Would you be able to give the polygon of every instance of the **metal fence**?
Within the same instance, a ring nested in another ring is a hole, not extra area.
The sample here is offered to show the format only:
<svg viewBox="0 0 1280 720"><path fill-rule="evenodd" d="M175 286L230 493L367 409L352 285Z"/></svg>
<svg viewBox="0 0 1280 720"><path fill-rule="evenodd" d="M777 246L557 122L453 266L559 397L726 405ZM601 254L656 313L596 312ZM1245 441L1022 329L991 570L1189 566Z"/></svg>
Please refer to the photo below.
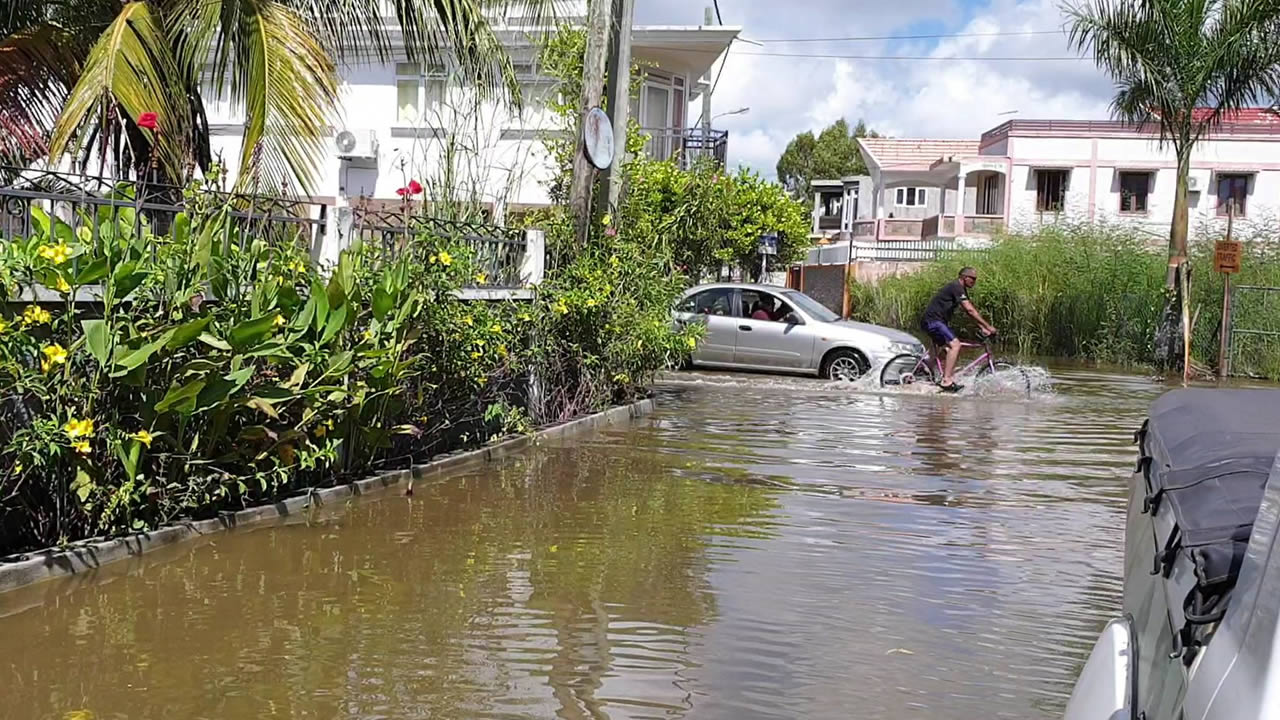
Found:
<svg viewBox="0 0 1280 720"><path fill-rule="evenodd" d="M67 236L59 238L97 251L107 233L131 232L135 238L168 233L179 214L187 212L192 201L225 213L220 240L225 244L263 240L273 243L295 243L317 260L337 258L337 251L358 239L381 249L391 258L408 248L410 237L426 234L466 246L477 271L467 287L502 289L522 287L527 248L524 231L478 222L427 217L408 205L395 209L344 208L336 214L351 224L331 228L335 209L322 203L270 196L202 191L189 199L182 188L158 184L132 184L89 175L0 167L0 243L30 237L40 223L52 223L52 231Z"/></svg>
<svg viewBox="0 0 1280 720"><path fill-rule="evenodd" d="M833 244L811 248L806 257L806 265L826 265L865 261L900 262L929 262L955 253L982 251L981 246L950 238L936 238L925 240L887 240Z"/></svg>
<svg viewBox="0 0 1280 720"><path fill-rule="evenodd" d="M353 209L351 238L380 247L388 256L397 256L404 251L412 237L424 235L453 239L464 244L471 253L471 262L477 273L471 284L477 287L508 289L521 287L526 279L521 276L528 247L525 232L519 229L506 228L475 221L445 219L417 214L407 207L402 209Z"/></svg>
<svg viewBox="0 0 1280 720"><path fill-rule="evenodd" d="M1231 308L1228 326L1227 374L1235 376L1270 377L1280 373L1280 313L1280 287L1243 285L1233 287L1231 293Z"/></svg>
<svg viewBox="0 0 1280 720"><path fill-rule="evenodd" d="M684 129L662 128L642 128L642 132L649 137L645 145L646 154L657 160L666 160L677 156L682 168L687 169L700 159L711 159L723 167L727 159L728 131L698 127Z"/></svg>

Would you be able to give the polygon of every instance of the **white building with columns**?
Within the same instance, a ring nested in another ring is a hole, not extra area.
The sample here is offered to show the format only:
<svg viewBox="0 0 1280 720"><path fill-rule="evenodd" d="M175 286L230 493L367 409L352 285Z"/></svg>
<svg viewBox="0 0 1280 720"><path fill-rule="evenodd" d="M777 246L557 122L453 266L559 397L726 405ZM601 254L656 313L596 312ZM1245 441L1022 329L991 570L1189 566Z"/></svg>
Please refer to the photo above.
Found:
<svg viewBox="0 0 1280 720"><path fill-rule="evenodd" d="M1158 126L1137 127L1114 121L1056 121L1012 120L988 131L976 140L931 140L864 138L858 140L870 176L814 183L814 237L819 239L852 238L855 242L949 238L982 240L1007 227L1026 230L1046 223L1104 221L1129 225L1158 237L1166 237L1172 217L1177 170L1172 147L1160 145ZM1242 221L1280 214L1280 115L1268 110L1246 110L1234 116L1197 144L1191 162L1190 195L1193 228L1222 228L1230 207Z"/></svg>

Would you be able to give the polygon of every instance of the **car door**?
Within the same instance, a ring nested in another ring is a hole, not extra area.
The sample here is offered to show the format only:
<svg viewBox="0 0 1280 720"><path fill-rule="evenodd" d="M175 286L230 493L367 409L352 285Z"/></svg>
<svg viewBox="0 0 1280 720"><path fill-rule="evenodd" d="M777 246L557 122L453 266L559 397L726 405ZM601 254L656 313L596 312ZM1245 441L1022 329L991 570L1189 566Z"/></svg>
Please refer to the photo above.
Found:
<svg viewBox="0 0 1280 720"><path fill-rule="evenodd" d="M712 288L689 295L678 305L675 313L677 323L683 325L695 322L703 324L706 329L704 336L692 356L693 362L700 364L729 365L733 363L738 321L735 316L736 292L733 288Z"/></svg>
<svg viewBox="0 0 1280 720"><path fill-rule="evenodd" d="M810 370L815 338L798 315L792 317L797 321L753 319L751 315L758 302L784 311L776 315L781 319L794 310L778 296L763 290L741 290L738 311L738 323L734 357L734 365L761 369Z"/></svg>

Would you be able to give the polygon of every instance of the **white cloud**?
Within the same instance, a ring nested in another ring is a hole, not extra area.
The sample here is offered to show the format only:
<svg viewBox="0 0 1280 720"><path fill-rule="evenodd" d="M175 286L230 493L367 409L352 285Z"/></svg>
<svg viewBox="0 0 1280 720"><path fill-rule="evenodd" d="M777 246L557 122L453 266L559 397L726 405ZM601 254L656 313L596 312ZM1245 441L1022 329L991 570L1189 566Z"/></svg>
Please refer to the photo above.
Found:
<svg viewBox="0 0 1280 720"><path fill-rule="evenodd" d="M1106 118L1112 85L1087 59L1014 62L959 59L974 57L1076 57L1063 34L1046 35L962 37L933 41L857 42L752 45L736 43L713 101L717 111L749 105L749 115L719 118L715 126L730 130L729 163L745 164L769 176L787 142L799 132L819 129L839 118L862 119L878 131L900 137L974 138L1010 117L1042 119ZM779 3L774 0L733 0L721 3L726 24L742 24L747 38L923 34L931 32L972 33L1060 30L1065 22L1056 0L980 0L963 11L947 0L929 0L913 3L874 3L875 10L849 7L864 4L831 0ZM691 5L680 0L654 0L639 19L648 22L696 22L701 18L687 18ZM911 61L807 59L750 55L761 52L856 55L920 55L938 59Z"/></svg>

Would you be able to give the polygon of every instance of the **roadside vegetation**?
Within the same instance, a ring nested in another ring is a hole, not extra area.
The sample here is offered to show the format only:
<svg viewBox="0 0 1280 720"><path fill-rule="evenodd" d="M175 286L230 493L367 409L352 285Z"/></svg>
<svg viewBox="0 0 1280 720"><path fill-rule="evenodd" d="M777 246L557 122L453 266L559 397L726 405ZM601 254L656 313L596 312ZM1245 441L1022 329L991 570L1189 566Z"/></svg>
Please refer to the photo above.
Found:
<svg viewBox="0 0 1280 720"><path fill-rule="evenodd" d="M1145 236L1118 226L1076 225L1044 228L1036 232L1002 236L987 250L956 253L931 263L917 273L882 280L877 286L851 284L853 318L916 331L919 314L940 285L953 279L962 265L972 265L979 269L979 282L972 295L979 308L1002 332L1001 342L1019 354L1073 358L1102 363L1145 366L1151 362L1151 341L1168 297L1162 272L1168 258ZM1193 363L1202 368L1216 368L1222 303L1222 277L1212 271L1213 242L1204 234L1190 246ZM1244 241L1246 252L1241 273L1233 278L1234 285L1280 286L1280 251L1274 243L1276 223L1264 222L1237 226L1237 237ZM1238 337L1233 368L1240 373L1280 379L1280 338ZM1236 328L1280 330L1280 294L1243 293L1233 315Z"/></svg>

